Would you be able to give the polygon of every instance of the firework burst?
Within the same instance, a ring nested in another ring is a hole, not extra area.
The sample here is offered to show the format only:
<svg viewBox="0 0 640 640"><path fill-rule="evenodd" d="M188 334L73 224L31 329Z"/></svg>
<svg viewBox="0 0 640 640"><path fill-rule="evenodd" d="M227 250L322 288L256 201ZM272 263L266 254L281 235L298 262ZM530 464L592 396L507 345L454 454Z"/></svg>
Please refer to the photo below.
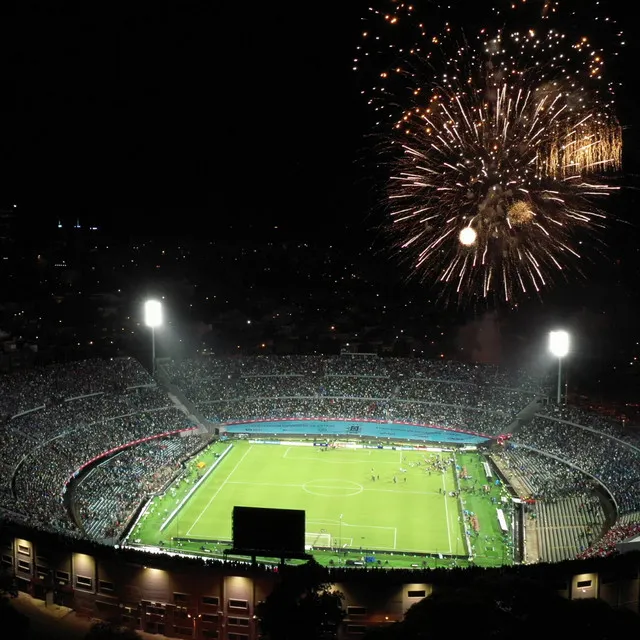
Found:
<svg viewBox="0 0 640 640"><path fill-rule="evenodd" d="M595 238L607 220L598 203L615 188L602 179L620 167L622 148L621 129L614 115L612 84L602 85L604 54L584 36L572 36L550 26L549 17L557 12L557 3L544 2L537 10L541 27L482 29L469 39L446 23L439 35L430 35L422 23L416 23L423 44L405 48L394 43L387 48L396 56L409 56L411 63L392 62L380 74L381 85L369 91L369 100L380 113L390 114L391 176L387 193L389 230L395 250L411 262L415 274L440 282L460 299L497 294L508 301L519 293L539 292L567 270L579 269L584 247L595 246L583 240ZM403 19L414 25L413 6L393 2L395 13L373 12L390 28ZM400 113L390 105L403 103L393 85L411 88Z"/></svg>

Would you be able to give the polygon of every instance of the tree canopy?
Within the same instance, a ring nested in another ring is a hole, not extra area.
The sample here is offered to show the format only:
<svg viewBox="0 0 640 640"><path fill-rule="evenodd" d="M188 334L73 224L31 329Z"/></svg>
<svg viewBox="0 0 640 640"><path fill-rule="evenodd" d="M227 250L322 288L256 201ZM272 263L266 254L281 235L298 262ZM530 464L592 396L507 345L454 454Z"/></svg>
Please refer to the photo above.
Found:
<svg viewBox="0 0 640 640"><path fill-rule="evenodd" d="M262 637L268 640L317 640L334 638L345 615L342 604L344 597L342 593L334 590L331 585L323 581L321 569L313 561L293 570L288 570L286 575L266 599L256 607Z"/></svg>

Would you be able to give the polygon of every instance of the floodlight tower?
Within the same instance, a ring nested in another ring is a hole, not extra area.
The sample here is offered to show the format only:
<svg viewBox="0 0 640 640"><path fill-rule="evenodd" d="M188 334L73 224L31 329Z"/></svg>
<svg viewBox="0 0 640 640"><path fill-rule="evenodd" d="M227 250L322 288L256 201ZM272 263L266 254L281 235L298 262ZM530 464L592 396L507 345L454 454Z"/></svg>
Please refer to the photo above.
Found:
<svg viewBox="0 0 640 640"><path fill-rule="evenodd" d="M561 405L562 366L562 359L569 353L570 339L568 332L561 330L549 332L549 350L552 355L558 358L557 400L557 404Z"/></svg>
<svg viewBox="0 0 640 640"><path fill-rule="evenodd" d="M145 325L151 328L152 336L152 376L155 376L156 365L155 348L155 328L161 326L162 322L162 306L160 302L155 300L147 300L144 307L145 313Z"/></svg>

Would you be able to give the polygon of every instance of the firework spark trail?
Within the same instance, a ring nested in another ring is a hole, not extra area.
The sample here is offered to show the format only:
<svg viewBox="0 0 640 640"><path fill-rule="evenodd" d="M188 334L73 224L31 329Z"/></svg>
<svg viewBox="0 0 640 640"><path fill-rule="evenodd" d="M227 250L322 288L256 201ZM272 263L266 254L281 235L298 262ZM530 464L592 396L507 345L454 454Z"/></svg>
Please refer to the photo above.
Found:
<svg viewBox="0 0 640 640"><path fill-rule="evenodd" d="M395 119L390 140L394 152L387 195L392 240L400 255L410 260L416 273L454 288L457 298L498 295L509 301L516 292L539 291L553 282L554 277L575 265L581 254L576 247L603 226L606 217L594 202L616 189L602 179L604 172L620 169L622 147L620 127L614 115L612 85L602 82L604 54L584 36L569 36L548 24L569 2L539 4L537 20L526 27L509 28L500 9L493 9L502 22L498 29L484 28L472 38L446 21L439 33L429 32L411 4L395 1L390 11L369 10L390 29L403 28L418 35L418 42L402 41L388 45L394 56L411 57L412 63L395 62L379 74L380 84L369 91L371 105ZM393 77L402 78L402 90L410 78L410 94L404 112L394 112L390 105L403 103L394 90ZM380 54L380 37L367 30L363 35ZM359 55L365 61L371 52L363 46ZM520 5L512 4L513 14L519 17ZM618 38L622 35L608 18Z"/></svg>

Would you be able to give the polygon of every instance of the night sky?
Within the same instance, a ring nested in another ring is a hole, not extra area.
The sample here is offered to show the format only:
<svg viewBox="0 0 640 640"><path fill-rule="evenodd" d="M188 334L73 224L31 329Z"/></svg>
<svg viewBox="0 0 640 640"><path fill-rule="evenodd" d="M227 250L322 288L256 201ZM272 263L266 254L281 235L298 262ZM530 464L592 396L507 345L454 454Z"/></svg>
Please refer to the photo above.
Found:
<svg viewBox="0 0 640 640"><path fill-rule="evenodd" d="M375 165L372 118L358 94L351 63L366 2L351 0L331 6L307 2L223 3L186 1L157 4L147 13L97 9L91 3L72 8L44 2L24 2L0 10L1 65L0 136L1 202L18 204L22 223L45 234L58 218L82 218L125 236L133 234L193 235L237 242L300 241L320 247L330 243L344 248L362 268L384 273L384 296L387 301L412 297L459 328L461 339L476 341L478 326L490 327L483 334L496 336L503 352L515 346L524 353L553 325L563 324L575 331L586 377L600 378L611 362L622 363L631 357L640 337L635 318L639 307L638 230L636 225L638 156L636 76L637 43L631 8L614 7L629 33L625 58L616 70L625 85L618 98L625 139L624 183L630 186L615 202L616 214L624 220L607 233L609 258L586 268L586 279L561 285L543 297L487 315L487 308L442 309L426 286L405 283L406 272L388 256L377 228L380 222L376 192L381 187ZM459 1L461 12L478 5ZM492 338L481 348L494 349Z"/></svg>

